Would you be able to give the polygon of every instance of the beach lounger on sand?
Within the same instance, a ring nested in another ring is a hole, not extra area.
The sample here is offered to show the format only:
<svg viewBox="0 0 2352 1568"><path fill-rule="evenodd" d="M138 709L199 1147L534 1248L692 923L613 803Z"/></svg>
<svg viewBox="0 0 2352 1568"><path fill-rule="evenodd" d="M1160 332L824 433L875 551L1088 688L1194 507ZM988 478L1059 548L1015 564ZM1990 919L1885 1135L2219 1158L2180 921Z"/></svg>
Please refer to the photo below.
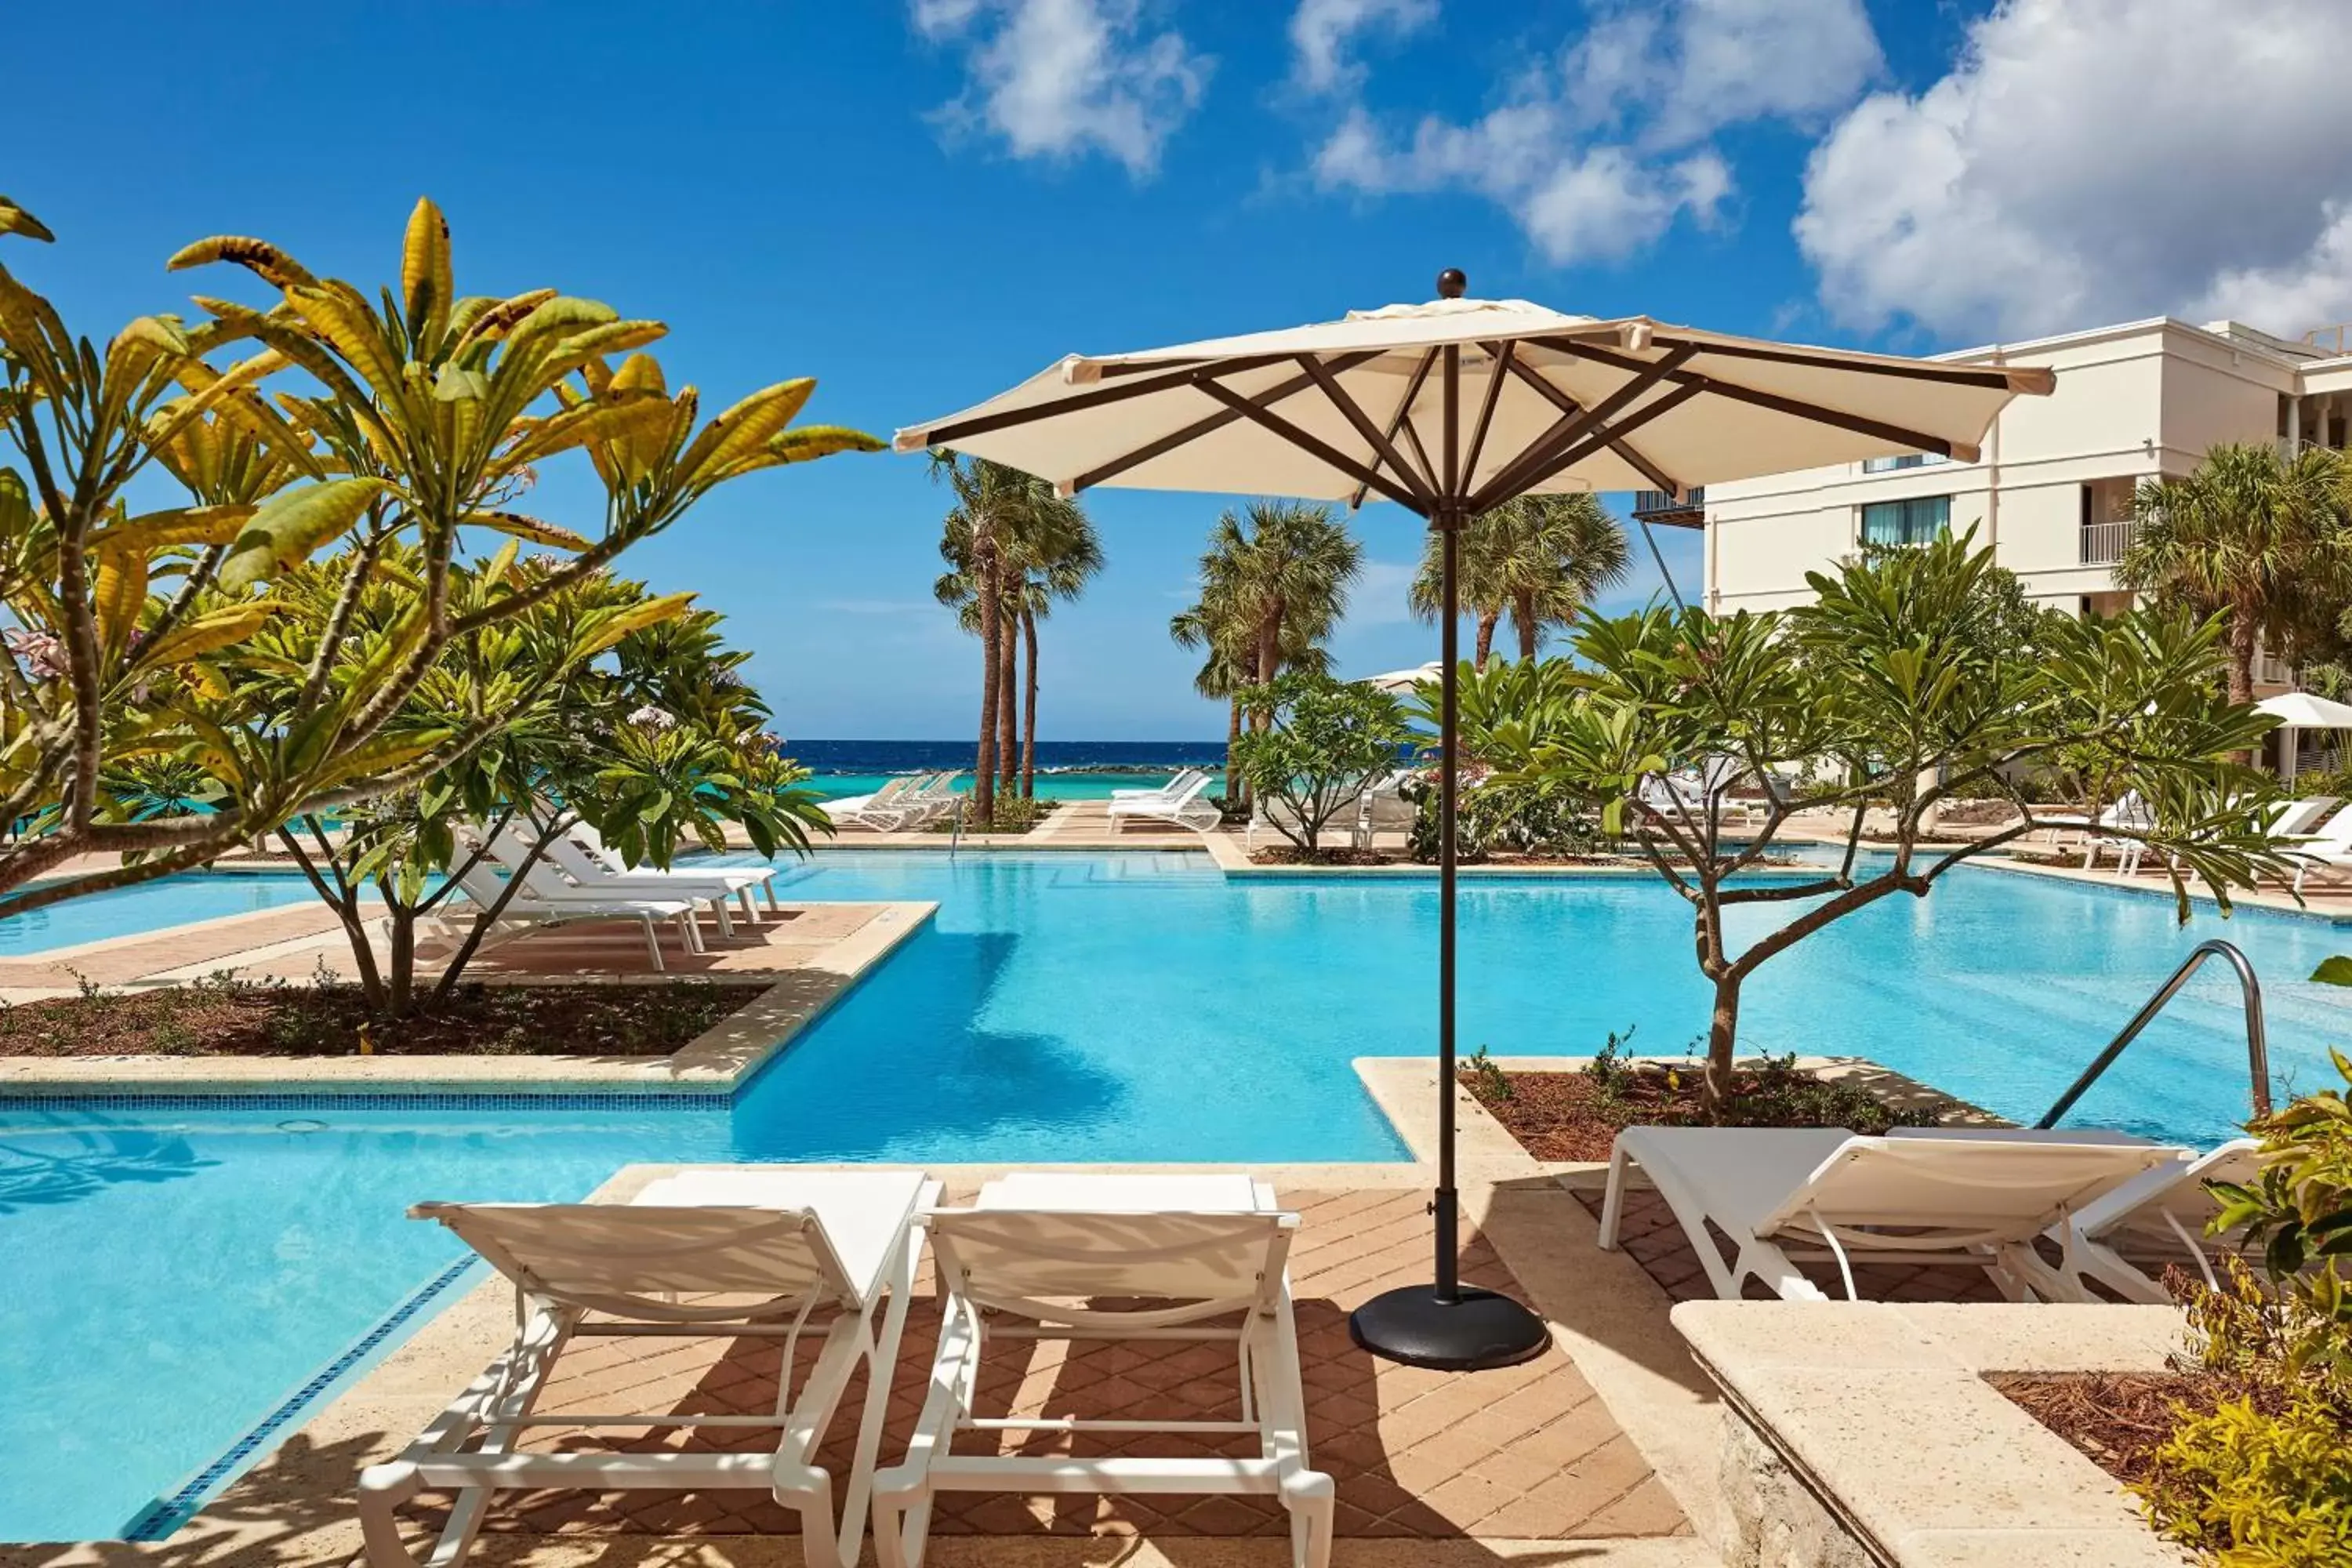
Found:
<svg viewBox="0 0 2352 1568"><path fill-rule="evenodd" d="M874 1538L879 1568L913 1568L922 1561L935 1494L950 1491L1027 1495L1055 1493L1252 1494L1277 1498L1289 1512L1294 1568L1325 1568L1335 1519L1332 1479L1309 1468L1304 1429L1304 1393L1286 1263L1297 1216L1281 1211L1270 1188L1242 1175L1129 1176L1013 1174L987 1184L972 1207L932 1212L924 1217L941 1286L943 1318L928 1396L906 1458L875 1479ZM975 1407L982 1352L989 1340L1197 1341L1220 1345L1238 1378L1234 1419L987 1419ZM1118 1454L997 1454L1005 1433L1109 1436ZM1199 1454L1202 1435L1257 1438L1255 1457L1151 1457L1135 1452L1165 1435L1177 1454ZM1098 1307L1104 1297L1139 1305Z"/></svg>
<svg viewBox="0 0 2352 1568"><path fill-rule="evenodd" d="M701 1490L738 1489L771 1494L799 1512L808 1568L849 1568L858 1558L884 1410L920 1245L911 1224L919 1206L937 1202L938 1186L913 1172L705 1171L658 1179L628 1205L420 1204L410 1214L447 1226L515 1285L518 1322L512 1345L394 1460L370 1467L359 1480L359 1508L369 1568L456 1568L470 1549L492 1491L513 1489ZM659 1412L533 1416L556 1362L576 1339L610 1336L780 1339L782 1373L773 1415L696 1415ZM576 1428L750 1428L774 1435L755 1447L725 1451L692 1447L635 1452L528 1447L533 1425ZM814 1458L854 1373L862 1363L871 1366L852 1466L843 1487ZM399 1537L396 1509L423 1490L455 1495L447 1523L425 1559L413 1558ZM813 1372L793 1388L793 1350L803 1332L822 1339Z"/></svg>
<svg viewBox="0 0 2352 1568"><path fill-rule="evenodd" d="M1796 1268L1802 1260L1834 1260L1848 1299L1854 1299L1852 1264L1870 1261L1983 1268L2007 1300L2078 1299L2032 1251L2033 1239L2147 1171L2188 1160L2185 1149L2093 1135L1863 1137L1843 1130L1635 1128L1619 1133L1613 1145L1599 1237L1602 1248L1615 1249L1628 1167L1640 1166L1673 1211L1720 1300L1739 1300L1750 1277L1785 1299L1823 1299L1824 1293ZM1727 1263L1718 1234L1734 1250Z"/></svg>

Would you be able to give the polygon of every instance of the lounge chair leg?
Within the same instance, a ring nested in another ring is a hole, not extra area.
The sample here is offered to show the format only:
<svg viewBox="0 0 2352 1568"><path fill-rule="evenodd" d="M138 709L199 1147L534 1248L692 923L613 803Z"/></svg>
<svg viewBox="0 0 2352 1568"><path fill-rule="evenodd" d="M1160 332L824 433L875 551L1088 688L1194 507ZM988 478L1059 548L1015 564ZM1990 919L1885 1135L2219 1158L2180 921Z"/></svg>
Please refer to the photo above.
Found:
<svg viewBox="0 0 2352 1568"><path fill-rule="evenodd" d="M1622 1148L1612 1147L1599 1230L1598 1245L1602 1250L1618 1250L1624 1184L1628 1162Z"/></svg>
<svg viewBox="0 0 2352 1568"><path fill-rule="evenodd" d="M745 921L754 930L758 928L759 918L749 885L737 889L737 894Z"/></svg>
<svg viewBox="0 0 2352 1568"><path fill-rule="evenodd" d="M652 968L656 972L667 972L659 947L656 930L653 918L649 915L639 916L646 940L648 955Z"/></svg>
<svg viewBox="0 0 2352 1568"><path fill-rule="evenodd" d="M1328 1474L1309 1471L1291 1479L1284 1487L1283 1500L1289 1512L1294 1568L1328 1568L1335 1520L1335 1485Z"/></svg>
<svg viewBox="0 0 2352 1568"><path fill-rule="evenodd" d="M710 906L718 921L721 941L732 940L733 927L727 900L723 897L712 899Z"/></svg>
<svg viewBox="0 0 2352 1568"><path fill-rule="evenodd" d="M396 1462L371 1466L362 1472L356 1489L365 1560L371 1568L415 1568L415 1562L401 1539L396 1521L396 1509L422 1490L414 1464Z"/></svg>

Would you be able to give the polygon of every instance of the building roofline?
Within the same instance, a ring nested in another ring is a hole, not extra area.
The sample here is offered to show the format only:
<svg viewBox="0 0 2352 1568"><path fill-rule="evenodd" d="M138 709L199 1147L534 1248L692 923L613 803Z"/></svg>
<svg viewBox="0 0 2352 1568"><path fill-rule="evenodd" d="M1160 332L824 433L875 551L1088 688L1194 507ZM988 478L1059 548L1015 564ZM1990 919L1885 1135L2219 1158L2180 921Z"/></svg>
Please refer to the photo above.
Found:
<svg viewBox="0 0 2352 1568"><path fill-rule="evenodd" d="M1928 356L1936 360L1960 363L1993 362L2021 354L2038 354L2146 333L2173 331L2202 338L2237 353L2252 352L2285 368L2300 370L2336 361L2310 344L2294 343L2240 322L2223 321L2201 325L2168 316L2158 316L2015 342L1998 342Z"/></svg>

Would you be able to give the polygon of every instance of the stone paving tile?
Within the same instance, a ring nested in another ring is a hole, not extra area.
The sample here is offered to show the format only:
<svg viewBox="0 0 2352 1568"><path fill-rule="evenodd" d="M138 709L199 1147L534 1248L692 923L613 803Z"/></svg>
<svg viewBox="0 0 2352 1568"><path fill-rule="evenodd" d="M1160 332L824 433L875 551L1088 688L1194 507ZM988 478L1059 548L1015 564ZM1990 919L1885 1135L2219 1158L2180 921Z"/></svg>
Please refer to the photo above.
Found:
<svg viewBox="0 0 2352 1568"><path fill-rule="evenodd" d="M1555 1350L1517 1369L1454 1376L1378 1363L1348 1336L1348 1311L1378 1290L1425 1279L1428 1234L1422 1194L1401 1191L1286 1194L1303 1219L1292 1257L1311 1460L1338 1482L1338 1531L1346 1537L1549 1539L1687 1533L1679 1511L1572 1363ZM1228 1415L1237 1410L1230 1352L1196 1343L1068 1344L1005 1342L992 1352L980 1381L984 1412L1139 1417ZM765 1413L773 1407L780 1349L774 1342L604 1342L568 1357L541 1406L543 1414L629 1407L614 1394L625 1390L645 1408L672 1414ZM1223 1537L1286 1535L1286 1517L1275 1499L1215 1497L996 1497L949 1494L939 1499L934 1531L944 1535ZM791 1534L797 1521L760 1492L721 1494L506 1493L485 1526L493 1532L675 1535ZM883 1462L901 1454L922 1399L938 1317L928 1277L919 1286L888 1401ZM725 1428L540 1428L531 1447L645 1450L756 1446L757 1436ZM1032 1433L1002 1436L997 1452L1244 1453L1244 1438ZM1509 1292L1517 1287L1490 1246L1470 1232L1461 1260L1465 1280ZM846 1464L852 1416L844 1416L827 1440L824 1461L840 1474ZM438 1507L428 1499L415 1522L438 1525ZM865 1390L853 1384L841 1408L854 1414ZM1366 1245L1377 1245L1378 1267L1364 1264Z"/></svg>
<svg viewBox="0 0 2352 1568"><path fill-rule="evenodd" d="M1620 1245L1674 1302L1714 1299L1714 1290L1694 1246L1664 1202L1654 1190L1633 1189L1626 1192L1621 1221ZM1988 1276L1977 1268L1867 1263L1853 1268L1856 1290L1863 1300L1913 1302L2000 1301L2001 1298ZM1843 1300L1844 1289L1832 1262L1801 1262L1799 1268L1832 1297ZM1591 1214L1599 1215L1603 1194L1579 1190L1573 1194ZM1769 1293L1751 1279L1747 1286L1749 1296L1769 1298Z"/></svg>

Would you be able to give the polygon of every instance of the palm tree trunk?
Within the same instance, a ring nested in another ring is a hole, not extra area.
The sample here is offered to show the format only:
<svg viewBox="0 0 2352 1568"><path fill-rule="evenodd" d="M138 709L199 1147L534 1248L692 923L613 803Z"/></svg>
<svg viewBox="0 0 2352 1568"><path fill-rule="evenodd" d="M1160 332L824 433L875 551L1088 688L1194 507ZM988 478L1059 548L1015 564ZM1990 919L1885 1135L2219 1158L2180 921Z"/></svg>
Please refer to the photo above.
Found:
<svg viewBox="0 0 2352 1568"><path fill-rule="evenodd" d="M1513 619L1519 644L1519 655L1522 661L1531 660L1536 657L1538 639L1538 628L1536 622L1532 592L1520 592L1515 595Z"/></svg>
<svg viewBox="0 0 2352 1568"><path fill-rule="evenodd" d="M975 529L974 550L983 659L979 739L971 809L976 823L984 826L994 819L997 719L1000 698L1002 626L1001 605L993 558L993 542L983 529Z"/></svg>
<svg viewBox="0 0 2352 1568"><path fill-rule="evenodd" d="M1017 795L1016 769L1020 752L1020 738L1017 727L1017 707L1019 685L1019 645L1013 625L1004 625L1000 637L1002 666L999 686L999 757L1006 793Z"/></svg>
<svg viewBox="0 0 2352 1568"><path fill-rule="evenodd" d="M1238 777L1234 765L1234 756L1243 731L1243 711L1240 698L1235 696L1230 700L1229 728L1225 755L1225 770L1224 795L1228 801L1245 806L1248 803L1246 785Z"/></svg>
<svg viewBox="0 0 2352 1568"><path fill-rule="evenodd" d="M2254 700L2253 668L2257 652L2258 632L2254 617L2241 605L2231 616L2229 637L2229 700L2234 705L2249 705ZM2240 764L2252 765L2255 753L2248 749L2232 753L2232 760Z"/></svg>
<svg viewBox="0 0 2352 1568"><path fill-rule="evenodd" d="M1487 666L1496 632L1500 618L1498 611L1481 610L1478 614L1475 639L1475 668L1482 673Z"/></svg>
<svg viewBox="0 0 2352 1568"><path fill-rule="evenodd" d="M1021 616L1024 662L1024 692L1022 731L1022 795L1024 799L1034 799L1035 739L1038 691L1037 661L1037 636L1034 613L1024 605Z"/></svg>

